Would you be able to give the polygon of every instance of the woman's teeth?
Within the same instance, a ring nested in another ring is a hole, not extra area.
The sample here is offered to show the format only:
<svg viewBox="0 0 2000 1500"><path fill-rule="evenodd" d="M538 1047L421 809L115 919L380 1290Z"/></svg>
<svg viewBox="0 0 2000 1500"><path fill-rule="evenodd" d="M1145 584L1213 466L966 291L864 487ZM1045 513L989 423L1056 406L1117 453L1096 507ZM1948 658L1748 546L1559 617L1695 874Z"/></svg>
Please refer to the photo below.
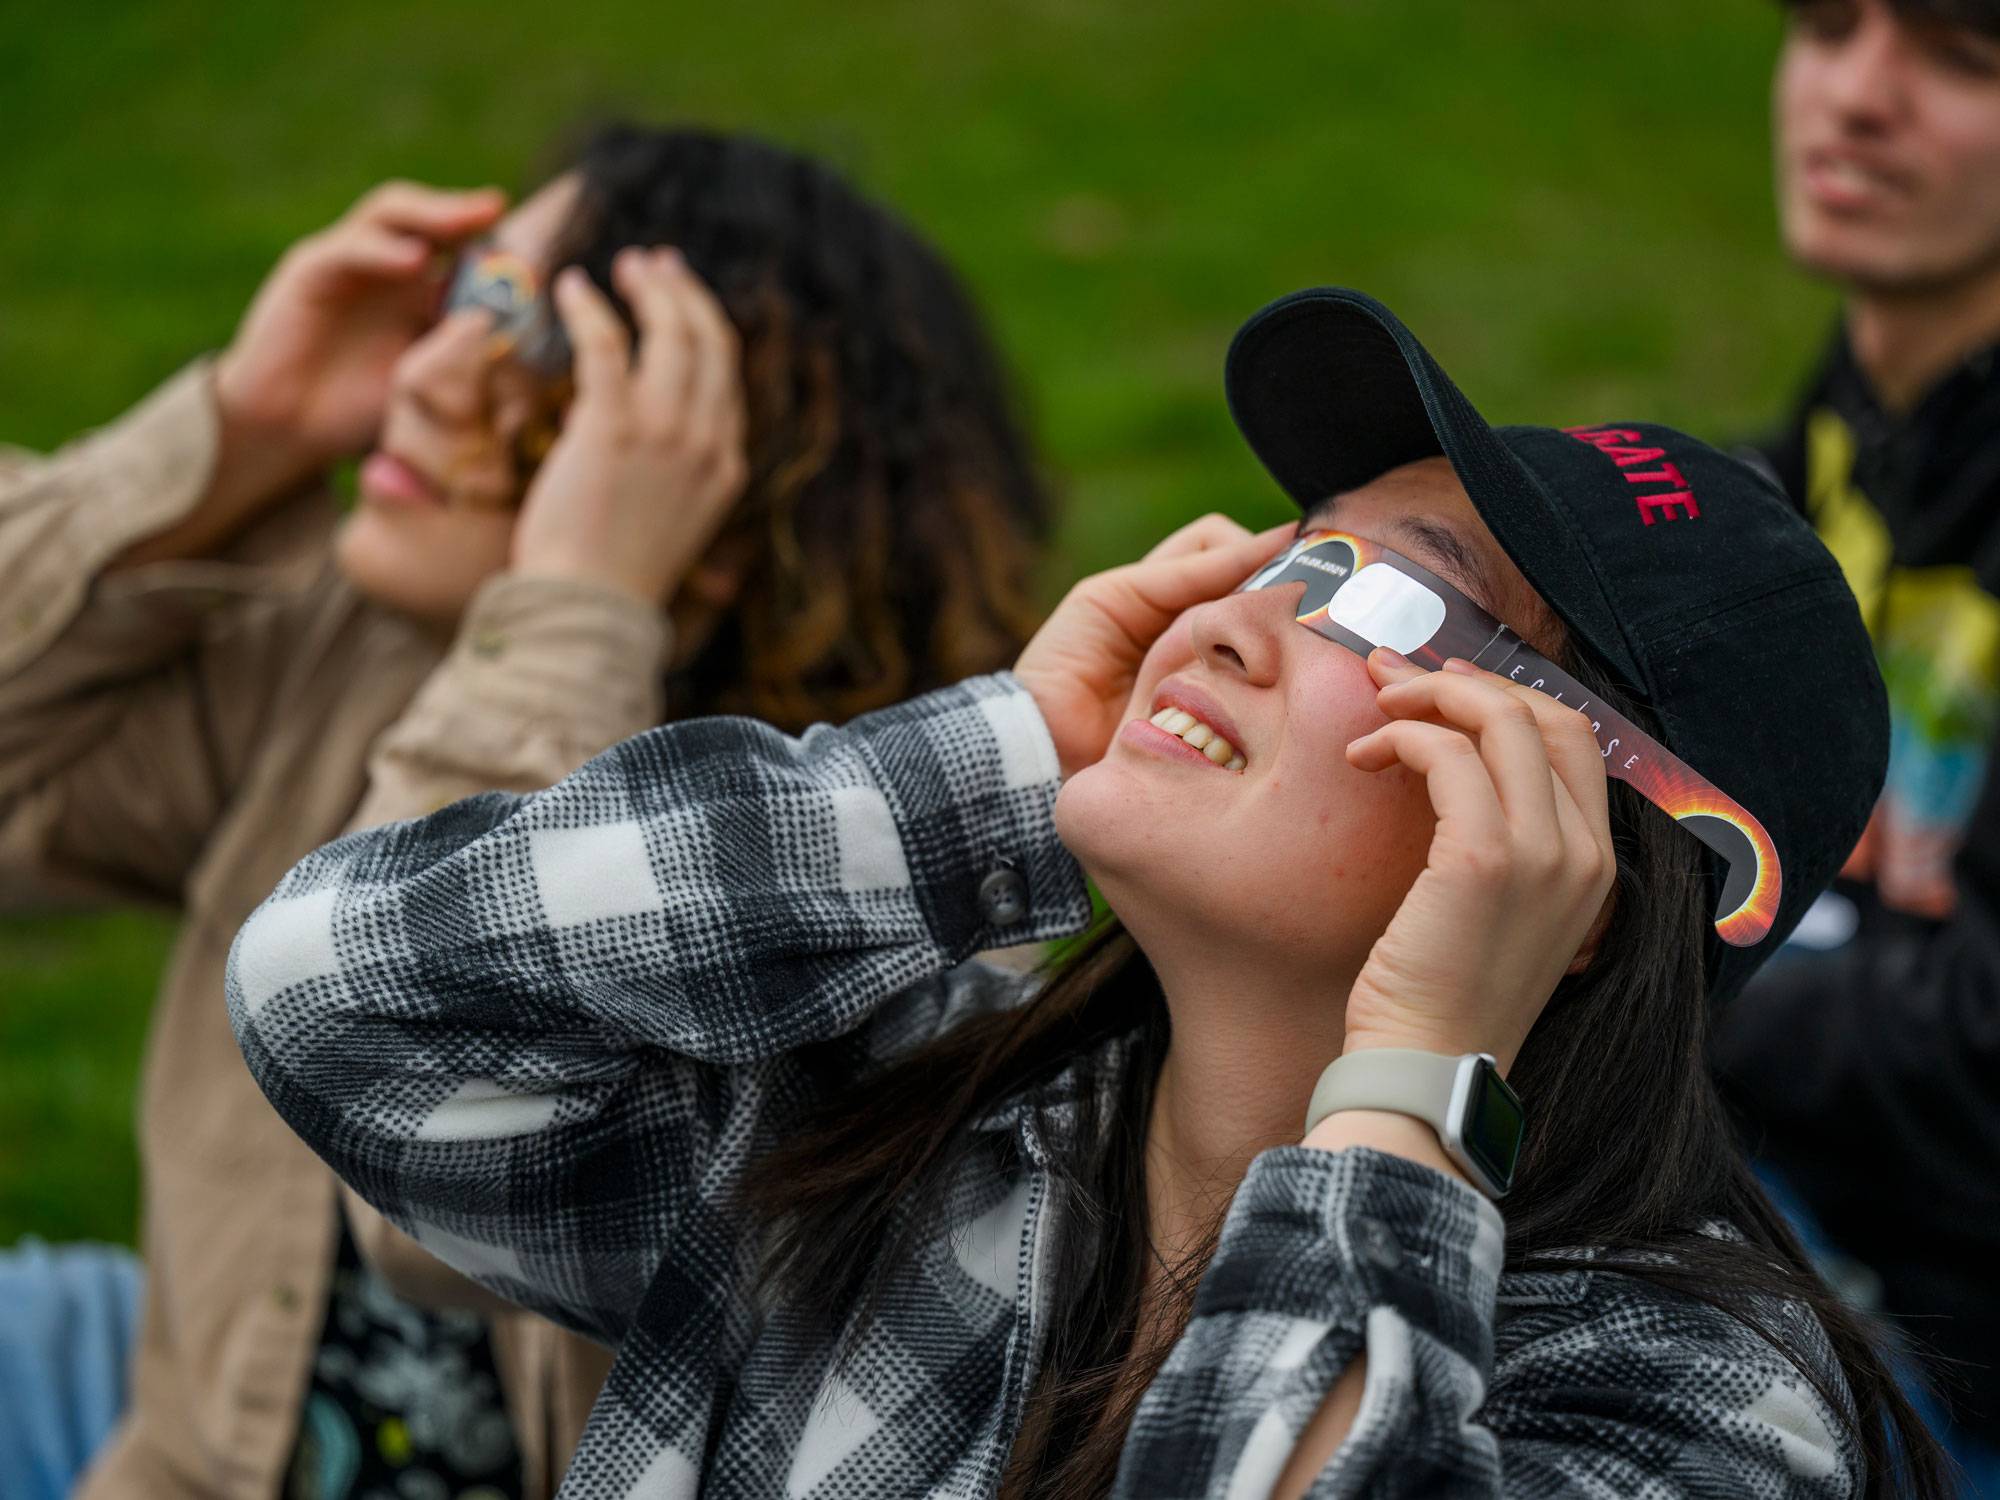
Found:
<svg viewBox="0 0 2000 1500"><path fill-rule="evenodd" d="M1232 745L1209 726L1183 710L1170 707L1159 711L1149 720L1153 725L1175 735L1201 752L1215 764L1231 771L1242 771L1246 764L1245 759Z"/></svg>

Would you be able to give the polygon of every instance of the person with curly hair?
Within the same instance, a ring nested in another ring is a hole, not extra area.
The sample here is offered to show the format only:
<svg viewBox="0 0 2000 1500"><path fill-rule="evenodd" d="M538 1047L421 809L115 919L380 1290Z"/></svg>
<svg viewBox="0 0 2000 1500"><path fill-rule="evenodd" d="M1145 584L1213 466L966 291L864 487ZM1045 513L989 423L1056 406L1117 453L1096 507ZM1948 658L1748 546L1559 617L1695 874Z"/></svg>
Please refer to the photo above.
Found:
<svg viewBox="0 0 2000 1500"><path fill-rule="evenodd" d="M479 790L545 787L619 739L681 714L747 711L798 731L1007 664L1032 629L1031 574L1052 513L988 334L957 277L916 232L814 159L739 134L619 125L596 135L511 212L500 195L390 183L284 254L221 356L197 363L110 427L48 458L11 457L0 474L0 858L14 897L168 901L185 920L154 1016L141 1099L146 1287L125 1417L82 1481L83 1496L349 1496L406 1480L441 1494L548 1495L605 1370L605 1353L481 1294L357 1204L269 1109L242 1065L221 1000L227 940L287 867L338 832L424 813ZM328 474L358 455L358 501L342 516L328 496Z"/></svg>

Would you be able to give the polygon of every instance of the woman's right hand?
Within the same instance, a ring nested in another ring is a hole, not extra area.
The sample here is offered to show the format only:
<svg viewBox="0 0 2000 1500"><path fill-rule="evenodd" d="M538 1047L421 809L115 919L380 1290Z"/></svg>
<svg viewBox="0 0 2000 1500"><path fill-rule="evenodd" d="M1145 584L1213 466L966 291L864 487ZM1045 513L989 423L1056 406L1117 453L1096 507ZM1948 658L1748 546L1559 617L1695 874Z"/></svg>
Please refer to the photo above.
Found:
<svg viewBox="0 0 2000 1500"><path fill-rule="evenodd" d="M611 304L579 266L565 268L555 283L555 301L575 355L576 394L558 439L528 488L512 541L512 565L518 573L578 580L621 591L651 606L666 605L703 559L743 492L749 474L745 443L748 426L740 337L716 295L675 249L627 246L614 258L612 276L638 327L637 344Z"/></svg>
<svg viewBox="0 0 2000 1500"><path fill-rule="evenodd" d="M1120 724L1145 653L1184 610L1231 591L1297 533L1291 522L1257 534L1221 514L1210 514L1186 525L1155 546L1142 560L1097 574L1076 584L1029 642L1013 671L1035 700L1053 738L1062 775L1066 777L1102 758Z"/></svg>
<svg viewBox="0 0 2000 1500"><path fill-rule="evenodd" d="M394 367L403 352L435 319L439 254L490 228L505 209L505 197L496 188L457 193L402 181L377 186L334 224L291 245L262 285L215 371L215 392L226 432L260 474L293 483L368 445L380 424Z"/></svg>

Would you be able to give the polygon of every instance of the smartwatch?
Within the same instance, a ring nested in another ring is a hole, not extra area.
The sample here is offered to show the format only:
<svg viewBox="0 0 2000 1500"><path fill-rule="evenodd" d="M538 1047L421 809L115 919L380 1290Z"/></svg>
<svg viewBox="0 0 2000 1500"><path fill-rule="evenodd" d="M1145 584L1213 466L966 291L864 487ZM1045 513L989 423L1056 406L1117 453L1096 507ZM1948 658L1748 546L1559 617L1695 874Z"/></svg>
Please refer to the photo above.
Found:
<svg viewBox="0 0 2000 1500"><path fill-rule="evenodd" d="M1330 1113L1361 1108L1409 1115L1433 1127L1447 1155L1490 1197L1498 1200L1510 1189L1524 1129L1524 1113L1518 1097L1503 1079L1492 1055L1479 1053L1451 1056L1409 1049L1380 1048L1343 1055L1325 1069L1313 1093L1306 1122L1307 1135Z"/></svg>

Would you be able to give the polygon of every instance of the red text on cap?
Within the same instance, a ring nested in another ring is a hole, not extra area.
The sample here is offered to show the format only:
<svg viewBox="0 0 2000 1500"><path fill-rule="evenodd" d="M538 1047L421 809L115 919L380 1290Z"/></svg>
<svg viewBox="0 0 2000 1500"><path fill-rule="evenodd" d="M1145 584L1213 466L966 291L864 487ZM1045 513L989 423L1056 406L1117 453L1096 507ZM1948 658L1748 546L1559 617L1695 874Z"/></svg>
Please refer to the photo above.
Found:
<svg viewBox="0 0 2000 1500"><path fill-rule="evenodd" d="M1580 427L1566 430L1571 436L1602 451L1614 461L1628 483L1638 486L1665 486L1665 490L1634 496L1643 524L1699 517L1700 511L1690 485L1676 465L1667 460L1664 448L1646 445L1644 433L1629 429Z"/></svg>

